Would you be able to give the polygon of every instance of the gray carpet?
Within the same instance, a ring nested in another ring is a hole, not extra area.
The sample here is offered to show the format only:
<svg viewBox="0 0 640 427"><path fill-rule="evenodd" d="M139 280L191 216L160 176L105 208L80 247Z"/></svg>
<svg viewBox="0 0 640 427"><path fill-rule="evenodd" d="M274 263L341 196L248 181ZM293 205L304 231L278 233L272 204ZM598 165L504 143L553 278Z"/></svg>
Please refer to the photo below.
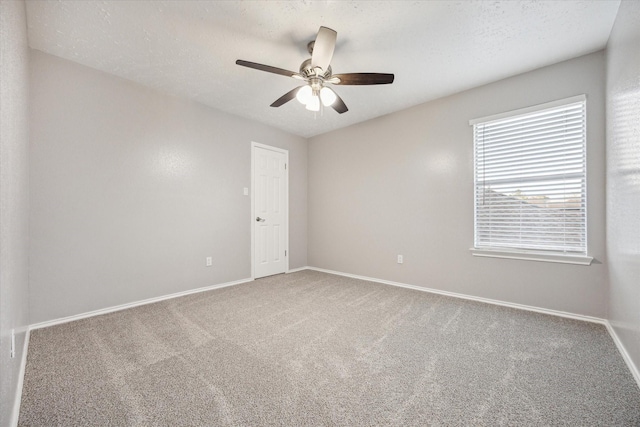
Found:
<svg viewBox="0 0 640 427"><path fill-rule="evenodd" d="M303 271L189 296L34 331L31 336L19 426L108 426L329 425L370 426L374 425L489 426L503 425L640 426L640 392L604 326L451 298L311 271Z"/></svg>

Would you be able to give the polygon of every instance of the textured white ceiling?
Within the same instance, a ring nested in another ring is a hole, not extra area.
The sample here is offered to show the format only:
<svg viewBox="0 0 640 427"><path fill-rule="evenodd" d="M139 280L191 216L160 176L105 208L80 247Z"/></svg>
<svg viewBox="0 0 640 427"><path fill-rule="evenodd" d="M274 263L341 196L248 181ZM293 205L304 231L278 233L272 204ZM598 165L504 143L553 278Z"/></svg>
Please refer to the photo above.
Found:
<svg viewBox="0 0 640 427"><path fill-rule="evenodd" d="M29 1L27 5L29 43L31 47L61 57L235 114L262 122L302 136L308 137L373 118L480 85L605 48L620 1L341 1ZM334 86L350 110L341 116L331 109L315 115L294 100L279 108L268 107L273 101L299 84L297 80L234 65L237 58L297 71L301 62L307 58L306 43L314 39L320 25L332 28L339 34L332 65L334 73L357 72L384 72L396 74L393 85L365 86Z"/></svg>

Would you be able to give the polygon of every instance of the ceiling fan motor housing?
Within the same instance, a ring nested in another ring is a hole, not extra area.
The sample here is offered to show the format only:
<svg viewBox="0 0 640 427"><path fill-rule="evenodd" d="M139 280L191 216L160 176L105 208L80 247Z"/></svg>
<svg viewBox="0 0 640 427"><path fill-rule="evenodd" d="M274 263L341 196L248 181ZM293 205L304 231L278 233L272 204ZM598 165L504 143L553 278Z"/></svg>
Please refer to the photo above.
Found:
<svg viewBox="0 0 640 427"><path fill-rule="evenodd" d="M300 75L306 79L313 78L320 78L324 80L330 78L332 74L331 66L327 66L327 70L323 70L319 68L314 69L311 65L311 57L302 63L299 70Z"/></svg>

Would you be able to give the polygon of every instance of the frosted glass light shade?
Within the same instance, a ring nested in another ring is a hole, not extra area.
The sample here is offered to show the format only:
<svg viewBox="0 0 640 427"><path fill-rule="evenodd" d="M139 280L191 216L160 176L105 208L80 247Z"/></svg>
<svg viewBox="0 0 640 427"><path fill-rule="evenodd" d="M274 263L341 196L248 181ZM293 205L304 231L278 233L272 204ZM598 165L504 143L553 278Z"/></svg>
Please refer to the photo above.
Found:
<svg viewBox="0 0 640 427"><path fill-rule="evenodd" d="M316 95L312 95L309 99L306 105L306 109L312 111L316 111L316 112L320 110L320 100L318 96Z"/></svg>
<svg viewBox="0 0 640 427"><path fill-rule="evenodd" d="M333 91L333 90L327 87L323 87L320 92L320 97L324 106L331 106L336 100L336 95Z"/></svg>
<svg viewBox="0 0 640 427"><path fill-rule="evenodd" d="M312 96L312 90L310 86L302 86L298 91L296 95L296 99L301 103L305 106L309 101Z"/></svg>

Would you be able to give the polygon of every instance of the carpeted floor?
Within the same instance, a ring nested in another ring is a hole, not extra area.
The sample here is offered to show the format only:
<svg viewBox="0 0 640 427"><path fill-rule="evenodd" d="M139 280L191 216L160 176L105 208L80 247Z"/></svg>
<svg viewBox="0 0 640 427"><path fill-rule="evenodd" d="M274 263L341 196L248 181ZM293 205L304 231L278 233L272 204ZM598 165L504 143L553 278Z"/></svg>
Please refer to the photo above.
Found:
<svg viewBox="0 0 640 427"><path fill-rule="evenodd" d="M303 271L153 304L39 330L32 330L19 426L108 426L337 425L362 426L383 425L421 426L496 425L640 426L640 391L604 326L436 295L311 271Z"/></svg>

